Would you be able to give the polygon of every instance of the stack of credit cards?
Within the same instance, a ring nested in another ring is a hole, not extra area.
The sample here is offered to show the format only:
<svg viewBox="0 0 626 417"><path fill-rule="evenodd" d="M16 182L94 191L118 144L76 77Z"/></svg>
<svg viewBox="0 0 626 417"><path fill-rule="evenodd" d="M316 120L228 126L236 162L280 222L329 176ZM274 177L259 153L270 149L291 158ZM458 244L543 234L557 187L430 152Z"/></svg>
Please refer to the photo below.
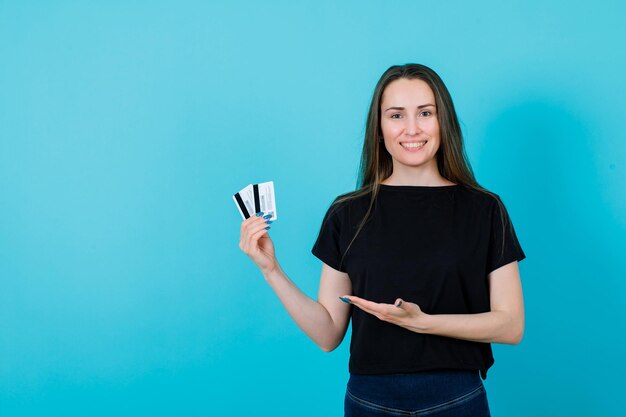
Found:
<svg viewBox="0 0 626 417"><path fill-rule="evenodd" d="M233 195L233 199L244 220L259 212L263 212L265 215L270 214L272 215L271 220L276 220L277 216L273 181L256 184L250 184L237 193Z"/></svg>

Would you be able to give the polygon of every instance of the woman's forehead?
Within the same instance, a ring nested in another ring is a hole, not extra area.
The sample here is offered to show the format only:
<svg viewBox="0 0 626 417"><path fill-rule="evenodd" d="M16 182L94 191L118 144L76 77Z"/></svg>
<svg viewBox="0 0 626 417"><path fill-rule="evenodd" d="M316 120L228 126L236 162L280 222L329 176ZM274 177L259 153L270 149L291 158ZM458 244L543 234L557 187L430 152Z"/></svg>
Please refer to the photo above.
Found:
<svg viewBox="0 0 626 417"><path fill-rule="evenodd" d="M388 84L383 93L381 101L381 106L387 105L405 107L415 107L429 103L434 104L434 94L431 88L425 81L418 79L398 79Z"/></svg>

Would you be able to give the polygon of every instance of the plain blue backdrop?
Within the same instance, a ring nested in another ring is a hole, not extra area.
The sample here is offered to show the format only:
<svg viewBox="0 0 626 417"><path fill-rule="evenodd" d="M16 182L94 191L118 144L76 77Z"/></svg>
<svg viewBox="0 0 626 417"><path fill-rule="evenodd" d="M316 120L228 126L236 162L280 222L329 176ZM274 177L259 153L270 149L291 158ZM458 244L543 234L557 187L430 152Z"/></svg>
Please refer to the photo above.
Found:
<svg viewBox="0 0 626 417"><path fill-rule="evenodd" d="M614 416L624 409L623 381L626 317L624 248L626 244L626 89L625 8L620 1L449 1L445 2L379 1L224 2L184 1L0 1L0 416L342 416L350 333L337 350L325 354L297 328L250 259L238 248L241 218L230 196L250 183L274 180L279 215L270 232L280 263L290 278L309 296L316 298L321 262L310 253L324 213L335 196L355 188L367 110L376 81L390 65L418 61L440 73L452 93L465 136L468 154L479 183L503 197L527 257L520 265L526 311L526 332L521 345L492 345L496 361L485 382L493 416Z"/></svg>

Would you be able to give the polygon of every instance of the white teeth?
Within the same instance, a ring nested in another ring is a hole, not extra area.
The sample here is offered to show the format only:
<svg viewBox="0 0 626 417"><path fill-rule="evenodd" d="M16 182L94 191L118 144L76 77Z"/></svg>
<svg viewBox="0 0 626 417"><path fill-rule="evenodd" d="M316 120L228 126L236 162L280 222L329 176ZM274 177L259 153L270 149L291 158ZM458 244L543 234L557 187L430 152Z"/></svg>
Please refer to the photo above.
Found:
<svg viewBox="0 0 626 417"><path fill-rule="evenodd" d="M420 148L424 146L426 142L427 141L422 141L424 142L412 143L401 143L402 146L408 148Z"/></svg>

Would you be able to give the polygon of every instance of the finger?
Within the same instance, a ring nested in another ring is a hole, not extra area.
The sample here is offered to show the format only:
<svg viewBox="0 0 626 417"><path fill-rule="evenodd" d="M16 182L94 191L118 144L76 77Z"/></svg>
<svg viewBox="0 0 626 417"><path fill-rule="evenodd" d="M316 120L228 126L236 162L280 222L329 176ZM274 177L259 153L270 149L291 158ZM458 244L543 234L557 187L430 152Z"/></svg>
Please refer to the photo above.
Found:
<svg viewBox="0 0 626 417"><path fill-rule="evenodd" d="M413 314L417 311L419 310L419 306L417 304L403 300L402 298L397 298L394 304L396 311L403 311L409 314Z"/></svg>
<svg viewBox="0 0 626 417"><path fill-rule="evenodd" d="M240 241L240 245L244 251L244 252L248 253L256 244L258 240L267 230L265 228L269 226L259 217L246 224L242 225L242 232ZM251 219L249 217L246 221Z"/></svg>
<svg viewBox="0 0 626 417"><path fill-rule="evenodd" d="M258 252L259 248L258 242L264 235L268 233L268 230L263 229L250 236L248 240L247 238L242 245L241 249L249 256L252 256L252 254Z"/></svg>
<svg viewBox="0 0 626 417"><path fill-rule="evenodd" d="M255 234L259 231L268 227L270 227L270 225L264 222L258 222L260 223L255 223L249 226L247 232L248 230L249 235L251 236Z"/></svg>
<svg viewBox="0 0 626 417"><path fill-rule="evenodd" d="M253 242L258 244L258 240L262 238L265 235L269 234L269 230L264 228L257 232L252 236L252 240Z"/></svg>
<svg viewBox="0 0 626 417"><path fill-rule="evenodd" d="M252 225L260 223L265 221L267 219L263 219L262 215L258 216L257 215L253 215L242 221L241 226L241 228L242 232Z"/></svg>
<svg viewBox="0 0 626 417"><path fill-rule="evenodd" d="M270 226L261 218L256 218L249 223L243 226L242 234L248 237L248 238L256 233L260 230L264 228Z"/></svg>
<svg viewBox="0 0 626 417"><path fill-rule="evenodd" d="M383 315L386 314L386 309L387 305L385 305L373 302L354 296L350 296L351 303L360 309L381 319Z"/></svg>
<svg viewBox="0 0 626 417"><path fill-rule="evenodd" d="M379 312L375 310L368 308L362 305L353 304L356 306L354 307L356 307L363 311L367 313L375 316L379 318L381 318Z"/></svg>
<svg viewBox="0 0 626 417"><path fill-rule="evenodd" d="M258 218L257 216L253 215L243 220L242 221L241 225L242 229Z"/></svg>
<svg viewBox="0 0 626 417"><path fill-rule="evenodd" d="M264 219L263 216L263 212L259 212L254 215L252 215L246 219L243 220L241 224L241 229L242 233L250 225L252 225L259 222L263 222L269 219Z"/></svg>
<svg viewBox="0 0 626 417"><path fill-rule="evenodd" d="M270 217L266 219L267 218L260 217L257 222L253 223L252 226L253 227L254 227L256 231L258 227L265 228L270 227L273 222Z"/></svg>
<svg viewBox="0 0 626 417"><path fill-rule="evenodd" d="M360 307L366 308L372 310L380 310L382 304L370 301L359 297L353 296L346 296L348 297L345 297L350 299L352 303Z"/></svg>
<svg viewBox="0 0 626 417"><path fill-rule="evenodd" d="M259 227L258 229L253 231L249 238L249 247L252 248L256 248L258 245L258 241L261 237L269 232L269 230L265 228L268 226L266 225Z"/></svg>
<svg viewBox="0 0 626 417"><path fill-rule="evenodd" d="M381 320L397 324L398 320L405 316L408 312L406 309L402 308L407 306L407 304L412 304L406 302L401 299L397 299L394 305L383 303L377 303L354 296L349 297L353 304L362 310L377 317ZM402 300L401 307L397 307L397 303Z"/></svg>
<svg viewBox="0 0 626 417"><path fill-rule="evenodd" d="M248 232L249 229L251 225L255 224L257 219L254 215L242 221L240 228L240 236L241 242L246 244L242 241L247 240Z"/></svg>

